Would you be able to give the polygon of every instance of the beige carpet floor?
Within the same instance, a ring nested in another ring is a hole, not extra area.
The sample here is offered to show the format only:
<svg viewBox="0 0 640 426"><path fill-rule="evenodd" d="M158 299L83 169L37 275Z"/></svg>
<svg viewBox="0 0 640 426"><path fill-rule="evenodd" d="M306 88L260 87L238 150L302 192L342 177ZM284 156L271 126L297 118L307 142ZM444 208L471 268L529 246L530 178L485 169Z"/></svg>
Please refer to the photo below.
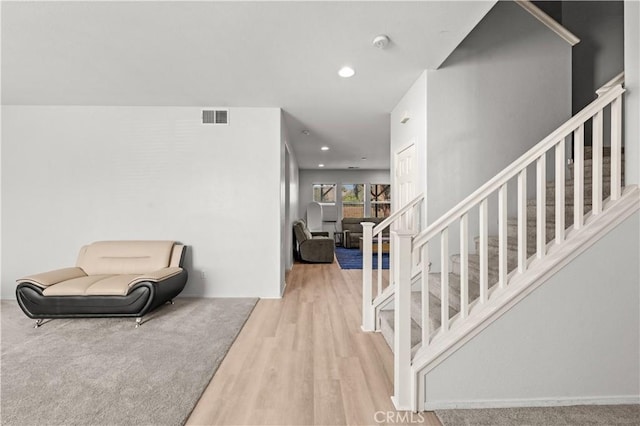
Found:
<svg viewBox="0 0 640 426"><path fill-rule="evenodd" d="M256 304L257 299L200 299L178 298L175 305L164 305L146 317L142 326L136 330L134 318L86 319L62 319L49 321L37 330L33 328L34 321L24 315L15 301L1 301L0 420L1 425L179 425L184 423Z"/></svg>
<svg viewBox="0 0 640 426"><path fill-rule="evenodd" d="M640 425L640 405L616 405L600 406L590 405L585 406L550 407L532 408L483 409L453 410L437 410L436 414L444 426L583 426L592 425L597 426Z"/></svg>

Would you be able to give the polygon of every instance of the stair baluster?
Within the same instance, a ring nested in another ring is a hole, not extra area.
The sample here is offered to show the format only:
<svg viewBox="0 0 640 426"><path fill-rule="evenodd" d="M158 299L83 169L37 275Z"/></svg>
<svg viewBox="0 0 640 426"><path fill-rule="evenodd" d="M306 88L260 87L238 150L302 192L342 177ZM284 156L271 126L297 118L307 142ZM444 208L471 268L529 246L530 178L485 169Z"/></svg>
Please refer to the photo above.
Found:
<svg viewBox="0 0 640 426"><path fill-rule="evenodd" d="M527 236L527 171L526 167L518 174L517 190L518 194L518 212L517 227L518 255L518 272L523 273L527 270L527 260L528 256L527 249L528 245Z"/></svg>
<svg viewBox="0 0 640 426"><path fill-rule="evenodd" d="M372 297L372 237L374 222L363 222L361 224L363 228L363 235L364 247L362 247L363 253L363 287L362 292L363 296L362 319L362 329L365 331L375 331L374 312L370 309L373 298Z"/></svg>
<svg viewBox="0 0 640 426"><path fill-rule="evenodd" d="M536 216L537 221L536 242L536 258L541 259L546 255L546 153L545 153L537 159L536 164L537 209Z"/></svg>
<svg viewBox="0 0 640 426"><path fill-rule="evenodd" d="M561 244L565 238L565 165L565 137L555 146L555 229L555 244Z"/></svg>
<svg viewBox="0 0 640 426"><path fill-rule="evenodd" d="M396 328L394 335L394 392L393 401L397 410L410 410L413 404L411 395L413 391L411 385L412 381L411 374L411 356L412 352L411 341L411 316L410 312L411 296L412 243L413 232L403 230L393 232L397 249L395 255L395 283L396 281L394 304L394 324Z"/></svg>
<svg viewBox="0 0 640 426"><path fill-rule="evenodd" d="M429 302L430 297L429 284L429 272L430 268L429 263L430 263L429 259L428 244L422 246L421 257L421 310L422 314L421 323L421 335L422 345L428 345L430 338L430 328L429 323L430 315Z"/></svg>
<svg viewBox="0 0 640 426"><path fill-rule="evenodd" d="M619 199L621 194L621 148L622 126L622 100L620 96L611 103L611 164L610 168L611 174L611 200L615 201Z"/></svg>
<svg viewBox="0 0 640 426"><path fill-rule="evenodd" d="M449 248L448 228L444 228L441 233L441 288L440 292L441 306L441 333L446 333L449 328Z"/></svg>
<svg viewBox="0 0 640 426"><path fill-rule="evenodd" d="M573 206L574 210L574 230L579 230L582 226L584 218L584 203L583 205L584 192L584 124L581 124L574 132L574 161L573 165L574 169L574 202Z"/></svg>
<svg viewBox="0 0 640 426"><path fill-rule="evenodd" d="M462 215L460 222L460 251L461 249L460 258L460 313L462 320L468 316L469 290L468 267L468 214L466 213Z"/></svg>
<svg viewBox="0 0 640 426"><path fill-rule="evenodd" d="M488 295L488 246L487 242L488 238L488 202L485 197L479 204L479 232L480 236L479 257L480 261L479 265L480 277L480 303L483 304L487 301Z"/></svg>
<svg viewBox="0 0 640 426"><path fill-rule="evenodd" d="M601 109L593 118L592 157L592 214L597 215L602 211L602 181L603 169L602 165L603 153L603 112Z"/></svg>
<svg viewBox="0 0 640 426"><path fill-rule="evenodd" d="M499 240L498 244L499 256L499 277L498 284L500 288L504 288L507 283L507 275L508 271L507 258L507 186L505 182L500 188L498 193L499 197L498 202L498 224Z"/></svg>

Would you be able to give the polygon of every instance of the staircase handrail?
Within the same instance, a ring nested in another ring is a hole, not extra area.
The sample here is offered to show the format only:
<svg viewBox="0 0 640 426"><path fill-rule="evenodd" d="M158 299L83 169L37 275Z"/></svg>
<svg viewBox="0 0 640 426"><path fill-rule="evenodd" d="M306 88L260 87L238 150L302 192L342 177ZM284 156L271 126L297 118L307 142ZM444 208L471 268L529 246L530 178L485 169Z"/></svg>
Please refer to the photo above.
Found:
<svg viewBox="0 0 640 426"><path fill-rule="evenodd" d="M433 238L481 201L486 198L534 162L556 144L558 140L565 138L584 122L625 92L624 88L620 84L613 87L595 100L516 160L478 189L421 232L414 237L412 248L416 250Z"/></svg>
<svg viewBox="0 0 640 426"><path fill-rule="evenodd" d="M373 236L375 237L399 218L415 206L421 202L424 198L424 194L422 193L417 196L400 209L393 213L373 228Z"/></svg>
<svg viewBox="0 0 640 426"><path fill-rule="evenodd" d="M539 8L532 2L528 0L516 0L516 3L563 39L573 47L581 41L578 37L557 21Z"/></svg>
<svg viewBox="0 0 640 426"><path fill-rule="evenodd" d="M600 96L606 93L614 87L618 85L623 85L624 83L625 74L623 70L622 72L621 72L617 75L603 85L603 86L596 90L596 95Z"/></svg>

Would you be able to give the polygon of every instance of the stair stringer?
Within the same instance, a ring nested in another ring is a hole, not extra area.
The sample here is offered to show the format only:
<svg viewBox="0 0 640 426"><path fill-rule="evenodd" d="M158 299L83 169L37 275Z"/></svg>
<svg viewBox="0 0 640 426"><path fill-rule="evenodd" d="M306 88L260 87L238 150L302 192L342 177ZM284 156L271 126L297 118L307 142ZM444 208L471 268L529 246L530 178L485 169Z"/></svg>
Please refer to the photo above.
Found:
<svg viewBox="0 0 640 426"><path fill-rule="evenodd" d="M463 323L458 324L459 317L452 318L450 331L444 336L436 335L428 346L420 349L413 358L411 367L413 396L412 411L425 411L425 376L432 370L503 315L525 298L546 281L638 210L640 210L640 188L636 185L629 185L617 201L605 200L604 211L597 215L587 214L582 228L576 232L571 226L566 232L566 240L560 245L549 244L546 256L542 259L535 259L531 261L526 272L521 275L514 275L505 289L492 288L489 293L489 301L483 306L475 306Z"/></svg>

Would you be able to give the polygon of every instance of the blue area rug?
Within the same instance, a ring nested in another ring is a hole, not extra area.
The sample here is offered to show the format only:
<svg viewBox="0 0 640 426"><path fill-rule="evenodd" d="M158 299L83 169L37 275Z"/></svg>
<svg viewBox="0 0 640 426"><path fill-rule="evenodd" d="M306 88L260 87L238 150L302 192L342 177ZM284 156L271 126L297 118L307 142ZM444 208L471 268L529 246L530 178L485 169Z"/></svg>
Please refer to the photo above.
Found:
<svg viewBox="0 0 640 426"><path fill-rule="evenodd" d="M336 247L335 250L336 257L341 269L362 269L362 254L358 248L353 249L349 249L342 247ZM382 269L389 269L389 253L382 253ZM377 269L378 257L378 253L373 253L373 270Z"/></svg>

